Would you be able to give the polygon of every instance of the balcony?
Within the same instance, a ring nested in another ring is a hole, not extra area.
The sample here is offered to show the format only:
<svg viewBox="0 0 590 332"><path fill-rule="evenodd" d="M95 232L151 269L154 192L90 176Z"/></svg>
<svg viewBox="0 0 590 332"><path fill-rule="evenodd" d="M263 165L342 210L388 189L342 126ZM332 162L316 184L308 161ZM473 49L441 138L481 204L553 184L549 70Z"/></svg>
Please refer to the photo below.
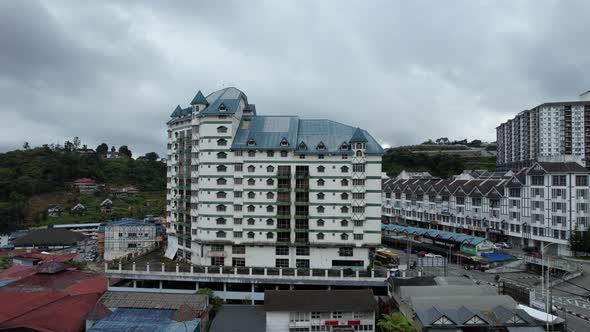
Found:
<svg viewBox="0 0 590 332"><path fill-rule="evenodd" d="M287 172L278 172L277 177L280 179L290 179L291 177L291 173Z"/></svg>

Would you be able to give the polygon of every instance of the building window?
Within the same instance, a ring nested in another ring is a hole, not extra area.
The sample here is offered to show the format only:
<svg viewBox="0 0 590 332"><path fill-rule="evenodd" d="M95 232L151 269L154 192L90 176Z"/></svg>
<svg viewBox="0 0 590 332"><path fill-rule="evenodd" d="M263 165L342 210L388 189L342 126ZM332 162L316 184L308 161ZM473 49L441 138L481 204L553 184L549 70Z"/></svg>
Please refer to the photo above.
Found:
<svg viewBox="0 0 590 332"><path fill-rule="evenodd" d="M580 175L576 176L576 186L588 186L588 177L585 175Z"/></svg>
<svg viewBox="0 0 590 332"><path fill-rule="evenodd" d="M226 232L222 231L217 231L216 233L216 237L219 238L225 238L226 236Z"/></svg>
<svg viewBox="0 0 590 332"><path fill-rule="evenodd" d="M349 170L348 166L342 166L341 168L341 172L343 173L347 173Z"/></svg>
<svg viewBox="0 0 590 332"><path fill-rule="evenodd" d="M225 225L226 223L226 219L224 218L217 218L216 220L216 224L221 225Z"/></svg>
<svg viewBox="0 0 590 332"><path fill-rule="evenodd" d="M253 150L249 150L248 153L248 157L255 157L256 152Z"/></svg>
<svg viewBox="0 0 590 332"><path fill-rule="evenodd" d="M321 192L317 194L317 199L320 200L324 200L325 196L325 194Z"/></svg>
<svg viewBox="0 0 590 332"><path fill-rule="evenodd" d="M268 199L273 199L274 197L274 193L270 192L267 192L266 197Z"/></svg>
<svg viewBox="0 0 590 332"><path fill-rule="evenodd" d="M268 212L272 212L274 211L274 207L270 205L266 207L266 211Z"/></svg>
<svg viewBox="0 0 590 332"><path fill-rule="evenodd" d="M220 205L222 204L216 206L216 211L219 212L225 212L226 210L226 206L224 205Z"/></svg>
<svg viewBox="0 0 590 332"><path fill-rule="evenodd" d="M349 212L349 208L345 206L344 206L342 207L341 208L341 213L347 213Z"/></svg>
<svg viewBox="0 0 590 332"><path fill-rule="evenodd" d="M274 180L272 179L267 179L266 182L268 186L270 186L274 185Z"/></svg>
<svg viewBox="0 0 590 332"><path fill-rule="evenodd" d="M352 257L353 255L353 248L351 247L343 247L339 249L339 256L344 257ZM344 233L343 235L345 235Z"/></svg>
<svg viewBox="0 0 590 332"><path fill-rule="evenodd" d="M289 143L286 138L283 138L280 143L281 146L289 146Z"/></svg>
<svg viewBox="0 0 590 332"><path fill-rule="evenodd" d="M325 209L323 206L318 206L317 208L317 212L320 213L324 213Z"/></svg>
<svg viewBox="0 0 590 332"><path fill-rule="evenodd" d="M361 200L365 199L365 193L353 193L352 196L352 198L357 200ZM387 193L390 195L391 197L391 193Z"/></svg>
<svg viewBox="0 0 590 332"><path fill-rule="evenodd" d="M255 235L253 231L252 233L251 231L247 233L248 238L250 239L254 239Z"/></svg>
<svg viewBox="0 0 590 332"><path fill-rule="evenodd" d="M216 197L219 198L226 198L227 196L227 194L225 192L221 191L219 192L217 192Z"/></svg>
<svg viewBox="0 0 590 332"><path fill-rule="evenodd" d="M317 226L322 227L323 227L325 223L324 220L320 219L318 220L317 221Z"/></svg>
<svg viewBox="0 0 590 332"><path fill-rule="evenodd" d="M531 176L531 181L533 186L543 186L544 184L544 176Z"/></svg>
<svg viewBox="0 0 590 332"><path fill-rule="evenodd" d="M227 127L223 126L219 126L221 127L217 127L217 132L220 133L227 133Z"/></svg>
<svg viewBox="0 0 590 332"><path fill-rule="evenodd" d="M289 318L290 322L308 322L310 319L310 313L308 312L290 312L289 314ZM309 329L310 328L305 328L305 331L308 331Z"/></svg>
<svg viewBox="0 0 590 332"><path fill-rule="evenodd" d="M348 221L346 220L341 220L341 222L340 222L342 227L347 227L348 225Z"/></svg>
<svg viewBox="0 0 590 332"><path fill-rule="evenodd" d="M234 165L234 170L237 172L242 172L243 168L243 165L241 164L238 164Z"/></svg>
<svg viewBox="0 0 590 332"><path fill-rule="evenodd" d="M242 205L241 205L237 204L239 205L234 205L234 211L238 212L241 211L242 211Z"/></svg>
<svg viewBox="0 0 590 332"><path fill-rule="evenodd" d="M342 193L341 196L341 200L348 200L349 197L347 193Z"/></svg>
<svg viewBox="0 0 590 332"><path fill-rule="evenodd" d="M219 185L223 185L227 184L227 180L223 178L220 178L216 180L218 186Z"/></svg>
<svg viewBox="0 0 590 332"><path fill-rule="evenodd" d="M358 186L364 186L365 184L365 179L353 179L353 185Z"/></svg>
<svg viewBox="0 0 590 332"><path fill-rule="evenodd" d="M255 206L251 205L249 205L247 209L249 213L250 212L255 212Z"/></svg>
<svg viewBox="0 0 590 332"><path fill-rule="evenodd" d="M242 238L242 232L240 231L234 231L233 233L233 237L236 238Z"/></svg>
<svg viewBox="0 0 590 332"><path fill-rule="evenodd" d="M553 175L552 178L552 185L555 186L566 186L566 176L564 175Z"/></svg>
<svg viewBox="0 0 590 332"><path fill-rule="evenodd" d="M244 179L240 178L234 178L234 184L236 185L240 185L242 184L242 180Z"/></svg>
<svg viewBox="0 0 590 332"><path fill-rule="evenodd" d="M348 240L349 236L348 234L344 233L342 233L340 237L341 237L341 240Z"/></svg>
<svg viewBox="0 0 590 332"><path fill-rule="evenodd" d="M256 144L254 140L253 139L249 139L247 142L247 145L250 146L255 146Z"/></svg>
<svg viewBox="0 0 590 332"><path fill-rule="evenodd" d="M275 249L275 254L278 256L288 256L289 254L289 247L283 246L277 246Z"/></svg>
<svg viewBox="0 0 590 332"><path fill-rule="evenodd" d="M234 218L233 221L234 224L237 225L241 225L242 223L242 218Z"/></svg>
<svg viewBox="0 0 590 332"><path fill-rule="evenodd" d="M342 179L341 182L341 186L348 186L349 183L347 179Z"/></svg>
<svg viewBox="0 0 590 332"><path fill-rule="evenodd" d="M317 239L319 240L323 240L324 238L324 234L322 233L318 233L317 235Z"/></svg>
<svg viewBox="0 0 590 332"><path fill-rule="evenodd" d="M250 199L254 199L255 197L255 193L253 192L248 192L247 197Z"/></svg>
<svg viewBox="0 0 590 332"><path fill-rule="evenodd" d="M249 167L248 165L248 169L247 167L248 172L253 173L251 172L255 172L255 166L251 165Z"/></svg>
<svg viewBox="0 0 590 332"><path fill-rule="evenodd" d="M232 260L232 266L235 267L244 267L245 265L245 258L241 257L233 257Z"/></svg>
<svg viewBox="0 0 590 332"><path fill-rule="evenodd" d="M317 169L318 173L324 173L325 171L325 167L323 166L318 166Z"/></svg>
<svg viewBox="0 0 590 332"><path fill-rule="evenodd" d="M232 254L245 254L246 252L246 247L243 245L233 245L232 248Z"/></svg>
<svg viewBox="0 0 590 332"><path fill-rule="evenodd" d="M247 224L251 226L251 225L255 225L255 219L251 218L248 218L247 220Z"/></svg>
<svg viewBox="0 0 590 332"><path fill-rule="evenodd" d="M251 179L248 179L248 185L252 186L255 185L255 180L253 178L249 178Z"/></svg>
<svg viewBox="0 0 590 332"><path fill-rule="evenodd" d="M317 181L317 185L320 186L324 186L325 182L323 179L318 179Z"/></svg>
<svg viewBox="0 0 590 332"><path fill-rule="evenodd" d="M268 226L272 226L274 224L274 220L272 219L268 219L267 218L266 223Z"/></svg>
<svg viewBox="0 0 590 332"><path fill-rule="evenodd" d="M223 152L218 152L217 155L217 159L227 159L227 153Z"/></svg>
<svg viewBox="0 0 590 332"><path fill-rule="evenodd" d="M277 258L275 261L275 267L280 268L288 268L289 266L289 259L287 259Z"/></svg>
<svg viewBox="0 0 590 332"><path fill-rule="evenodd" d="M309 260L310 259L296 259L296 267L299 268L308 268L310 267Z"/></svg>
<svg viewBox="0 0 590 332"><path fill-rule="evenodd" d="M274 237L274 233L270 232L267 232L266 236L268 240L269 239L273 239Z"/></svg>
<svg viewBox="0 0 590 332"><path fill-rule="evenodd" d="M309 256L310 254L310 248L308 247L296 247L296 255L299 256Z"/></svg>
<svg viewBox="0 0 590 332"><path fill-rule="evenodd" d="M365 165L363 164L353 164L353 172L362 173L366 172L365 171Z"/></svg>
<svg viewBox="0 0 590 332"><path fill-rule="evenodd" d="M332 319L341 319L343 317L343 313L341 312L332 312Z"/></svg>
<svg viewBox="0 0 590 332"><path fill-rule="evenodd" d="M217 139L217 146L226 146L227 144L227 140L223 139L219 139L218 141Z"/></svg>
<svg viewBox="0 0 590 332"><path fill-rule="evenodd" d="M267 157L274 157L274 151L267 151Z"/></svg>
<svg viewBox="0 0 590 332"><path fill-rule="evenodd" d="M227 171L227 167L224 165L218 165L217 167L217 171L220 172L225 172Z"/></svg>
<svg viewBox="0 0 590 332"><path fill-rule="evenodd" d="M268 166L267 167L267 172L271 173L274 172L274 167L270 165Z"/></svg>
<svg viewBox="0 0 590 332"><path fill-rule="evenodd" d="M363 240L363 234L354 234L354 240Z"/></svg>
<svg viewBox="0 0 590 332"><path fill-rule="evenodd" d="M288 157L288 151L283 150L279 153L281 153L281 157Z"/></svg>

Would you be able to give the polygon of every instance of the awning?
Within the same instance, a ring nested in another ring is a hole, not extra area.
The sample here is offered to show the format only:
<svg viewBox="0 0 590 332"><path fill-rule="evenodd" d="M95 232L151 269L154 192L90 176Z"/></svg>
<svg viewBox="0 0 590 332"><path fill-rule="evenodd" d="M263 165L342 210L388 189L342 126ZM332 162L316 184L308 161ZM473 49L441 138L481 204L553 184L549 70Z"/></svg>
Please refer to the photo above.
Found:
<svg viewBox="0 0 590 332"><path fill-rule="evenodd" d="M168 244L167 248L165 252L165 257L169 258L170 259L174 259L174 258L176 255L178 248L178 241L176 237L168 237Z"/></svg>

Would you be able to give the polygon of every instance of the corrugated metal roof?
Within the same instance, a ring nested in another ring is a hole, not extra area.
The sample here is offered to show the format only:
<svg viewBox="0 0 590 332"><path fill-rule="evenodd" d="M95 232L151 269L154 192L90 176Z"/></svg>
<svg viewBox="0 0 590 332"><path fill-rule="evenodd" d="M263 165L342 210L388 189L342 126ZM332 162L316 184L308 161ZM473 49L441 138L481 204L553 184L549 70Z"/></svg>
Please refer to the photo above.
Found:
<svg viewBox="0 0 590 332"><path fill-rule="evenodd" d="M103 332L119 331L126 332L151 331L184 332L197 330L200 324L200 319L196 319L189 321L177 322L171 319L175 311L173 310L149 309L115 308L110 316L98 321L87 331L92 332Z"/></svg>
<svg viewBox="0 0 590 332"><path fill-rule="evenodd" d="M414 227L391 224L382 224L382 230L391 231L402 232L414 234L419 235L425 235L434 238L438 238L448 240L453 240L461 243L465 242L474 245L476 245L486 240L485 238L479 237L463 234L451 232L429 229L418 228Z"/></svg>

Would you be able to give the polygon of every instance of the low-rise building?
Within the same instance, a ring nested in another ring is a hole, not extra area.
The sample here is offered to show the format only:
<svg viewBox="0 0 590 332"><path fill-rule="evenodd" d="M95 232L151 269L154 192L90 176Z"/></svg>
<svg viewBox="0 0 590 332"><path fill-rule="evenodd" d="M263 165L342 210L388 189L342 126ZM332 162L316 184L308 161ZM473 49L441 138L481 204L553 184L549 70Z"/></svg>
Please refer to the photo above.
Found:
<svg viewBox="0 0 590 332"><path fill-rule="evenodd" d="M76 179L73 183L73 186L77 188L82 193L92 193L98 190L98 187L96 183L93 179L89 178L78 178L80 179Z"/></svg>
<svg viewBox="0 0 590 332"><path fill-rule="evenodd" d="M298 331L375 331L375 313L377 305L373 292L368 289L357 289L353 290L279 290L265 291L265 298L264 309L266 313L266 331L283 331L287 332Z"/></svg>
<svg viewBox="0 0 590 332"><path fill-rule="evenodd" d="M207 295L191 294L176 294L137 292L126 292L122 291L112 292L108 291L100 298L96 305L86 318L86 330L90 332L121 331L187 331L196 332L205 331L207 320L209 303Z"/></svg>
<svg viewBox="0 0 590 332"><path fill-rule="evenodd" d="M151 251L157 247L159 243L156 241L157 229L157 225L153 223L145 222L135 219L121 219L99 227L99 232L105 235L98 237L98 244L99 254L101 249L104 251L104 259L108 261L111 260L128 256L133 256Z"/></svg>
<svg viewBox="0 0 590 332"><path fill-rule="evenodd" d="M111 200L107 198L100 203L100 209L102 213L110 213L112 212L113 204L112 200Z"/></svg>
<svg viewBox="0 0 590 332"><path fill-rule="evenodd" d="M62 215L63 211L61 207L56 205L52 205L54 206L50 206L47 210L47 215L50 217L59 217Z"/></svg>
<svg viewBox="0 0 590 332"><path fill-rule="evenodd" d="M426 178L420 179L387 179L382 182L383 218L384 223L393 223L465 234L488 238L493 241L503 241L523 246L533 246L540 248L551 243L557 244L548 248L555 254L570 255L569 240L573 231L585 231L590 224L590 171L576 163L562 163L536 162L531 166L516 172L509 171L504 174L471 172L449 179Z"/></svg>
<svg viewBox="0 0 590 332"><path fill-rule="evenodd" d="M83 204L79 203L72 207L71 212L74 214L84 214L86 210L86 208Z"/></svg>
<svg viewBox="0 0 590 332"><path fill-rule="evenodd" d="M57 249L74 246L75 246L86 238L83 234L65 229L55 228L43 229L33 230L24 235L17 238L12 242L17 247L31 247L45 249Z"/></svg>

